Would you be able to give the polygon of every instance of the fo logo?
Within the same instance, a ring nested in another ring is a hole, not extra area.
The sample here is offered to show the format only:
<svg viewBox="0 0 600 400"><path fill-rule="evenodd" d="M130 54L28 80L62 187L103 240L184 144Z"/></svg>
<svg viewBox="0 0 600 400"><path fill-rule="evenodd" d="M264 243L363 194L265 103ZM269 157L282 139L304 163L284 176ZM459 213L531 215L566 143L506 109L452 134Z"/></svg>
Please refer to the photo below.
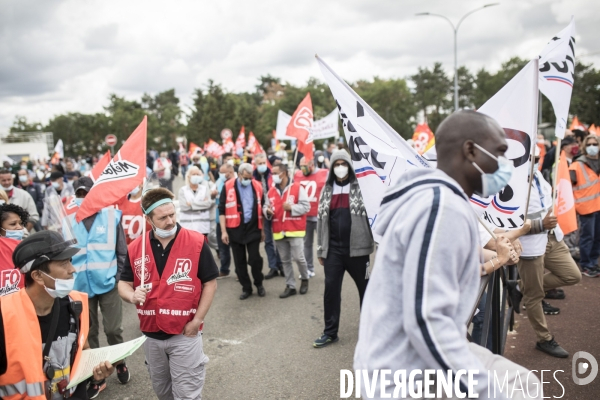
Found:
<svg viewBox="0 0 600 400"><path fill-rule="evenodd" d="M177 282L188 281L192 281L192 278L188 277L192 268L192 263L190 259L177 259L175 262L175 267L173 273L167 280L167 284L170 285Z"/></svg>
<svg viewBox="0 0 600 400"><path fill-rule="evenodd" d="M580 352L575 353L572 360L572 375L574 383L578 385L586 385L592 382L596 377L598 373L598 363L596 359L589 353L582 351L578 351ZM580 378L580 376L586 375L584 374L588 374L586 377ZM581 362L580 363L581 359L585 359L585 362Z"/></svg>

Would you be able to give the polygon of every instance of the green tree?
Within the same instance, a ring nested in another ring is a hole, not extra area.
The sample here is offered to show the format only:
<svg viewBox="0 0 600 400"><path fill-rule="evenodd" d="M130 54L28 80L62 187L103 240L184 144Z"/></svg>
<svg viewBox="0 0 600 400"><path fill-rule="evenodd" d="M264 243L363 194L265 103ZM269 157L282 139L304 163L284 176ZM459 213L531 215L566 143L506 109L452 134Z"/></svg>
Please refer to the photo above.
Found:
<svg viewBox="0 0 600 400"><path fill-rule="evenodd" d="M417 109L423 111L426 121L434 132L441 121L451 112L452 102L451 91L452 87L452 83L444 71L441 63L436 62L432 69L419 67L417 74L410 77L415 86L414 93L414 98Z"/></svg>
<svg viewBox="0 0 600 400"><path fill-rule="evenodd" d="M600 71L593 68L592 64L586 64L577 62L575 69L575 77L571 102L570 107L570 113L577 116L583 123L590 124L594 124L600 127Z"/></svg>
<svg viewBox="0 0 600 400"><path fill-rule="evenodd" d="M385 80L375 76L374 81L366 81L362 80L355 83L353 87L358 94L393 128L404 138L411 138L413 131L411 123L417 111L413 97L408 87L407 82L403 79L395 79Z"/></svg>

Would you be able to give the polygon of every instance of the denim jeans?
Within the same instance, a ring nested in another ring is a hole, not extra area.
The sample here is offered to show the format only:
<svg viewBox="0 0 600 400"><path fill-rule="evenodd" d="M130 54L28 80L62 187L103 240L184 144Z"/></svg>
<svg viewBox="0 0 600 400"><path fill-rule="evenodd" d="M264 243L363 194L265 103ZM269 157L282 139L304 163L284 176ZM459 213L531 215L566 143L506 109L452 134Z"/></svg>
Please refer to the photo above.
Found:
<svg viewBox="0 0 600 400"><path fill-rule="evenodd" d="M595 268L598 263L598 259L600 255L600 212L596 212L586 215L580 215L580 264L582 268L588 269Z"/></svg>
<svg viewBox="0 0 600 400"><path fill-rule="evenodd" d="M216 224L217 228L217 239L219 254L220 264L221 262L220 272L224 274L229 274L230 270L231 258L230 246L223 243L221 238L222 236L222 232L221 227L219 223Z"/></svg>
<svg viewBox="0 0 600 400"><path fill-rule="evenodd" d="M265 250L267 254L269 268L282 271L283 270L283 266L282 262L278 253L273 239L272 228L272 221L265 218L263 218L263 229L265 236Z"/></svg>

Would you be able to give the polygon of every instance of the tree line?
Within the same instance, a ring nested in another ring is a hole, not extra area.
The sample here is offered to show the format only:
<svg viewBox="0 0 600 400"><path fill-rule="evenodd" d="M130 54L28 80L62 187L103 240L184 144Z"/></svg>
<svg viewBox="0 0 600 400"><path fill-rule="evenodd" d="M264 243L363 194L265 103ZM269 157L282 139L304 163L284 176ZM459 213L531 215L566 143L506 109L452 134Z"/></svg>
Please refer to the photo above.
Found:
<svg viewBox="0 0 600 400"><path fill-rule="evenodd" d="M88 114L73 112L57 115L45 125L29 121L26 116L16 116L10 132L53 131L55 141L62 138L66 155L88 154L105 151L104 137L109 134L115 134L122 144L144 116L148 115L148 149L169 150L176 148L176 137L183 137L200 145L210 138L220 142L220 131L225 128L231 129L235 139L242 125L248 133L252 130L265 149L269 147L279 108L291 115L307 92L311 93L315 119L323 118L337 106L327 84L311 77L304 86L296 86L270 75L260 77L254 91L238 93L228 92L222 85L211 80L202 88L194 89L192 108L185 113L173 88L155 95L145 94L138 100L129 100L116 94L111 94L103 112ZM375 76L372 80L360 80L349 85L404 138L411 137L419 115L423 116L434 132L441 121L453 111L453 78L443 70L441 63L436 63L431 67L419 67L417 73L405 79L383 79ZM497 72L491 72L483 68L474 72L463 66L458 69L459 107L475 109L481 106L526 65L528 61L515 57L503 63ZM579 61L575 69L575 81L570 111L584 123L600 125L600 71ZM542 121L554 123L555 119L550 102L542 98Z"/></svg>

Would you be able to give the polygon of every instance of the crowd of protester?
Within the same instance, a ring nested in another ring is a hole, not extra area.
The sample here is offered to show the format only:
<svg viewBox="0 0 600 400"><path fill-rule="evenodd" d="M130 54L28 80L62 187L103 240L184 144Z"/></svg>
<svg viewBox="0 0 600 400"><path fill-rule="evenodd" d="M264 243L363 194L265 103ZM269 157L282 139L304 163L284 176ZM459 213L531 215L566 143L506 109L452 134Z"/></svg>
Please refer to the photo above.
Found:
<svg viewBox="0 0 600 400"><path fill-rule="evenodd" d="M24 278L4 283L0 295L7 295L29 285L56 291L62 278L51 275L51 265L72 258L73 289L88 294L89 320L88 342L91 348L99 348L99 309L102 313L104 332L110 345L122 343L122 300L138 305L138 314L146 301L152 303L153 292L137 284L135 259L131 256L132 248L138 249L143 225L147 226L159 280L170 251L183 251L174 239L201 241L197 275L206 293L217 288L207 285L212 280L230 278L232 268L241 287L240 300L246 300L254 294L266 296L263 280L282 277L280 299L308 293L310 279L323 270L325 276L323 332L314 340L313 347L318 348L337 342L341 308L341 290L343 277L347 271L355 283L362 304L370 277L370 256L375 250L375 243L350 155L341 143L331 143L314 154L314 160L292 154L282 145L263 154L252 154L248 151L228 153L213 157L200 151L191 154L181 151L148 151L146 161L147 175L154 177L160 189L146 198L141 184L120 201L79 222L73 216L95 183L89 175L99 156L60 159L58 163L25 159L13 164L5 162L0 172L0 263L3 270L19 268ZM552 177L556 147L540 135L535 156L537 170L529 214L523 228L508 233L498 231L495 239L483 228L478 234L485 256L480 275L486 275L505 265L517 265L521 279L507 282L515 311L520 312L521 301L538 338L536 348L552 356L567 357L568 353L554 339L545 316L559 314L560 310L545 301L565 299L566 293L560 288L578 283L582 275L591 278L600 276L600 164L598 160L598 138L583 131L568 131L560 146L569 162L579 225L578 231L563 236L551 211ZM95 398L106 386L106 377L116 369L120 383L127 383L131 376L124 360L114 365L101 365L84 389L88 398ZM160 344L175 339L168 329L149 328L140 317L144 334L154 340L146 349L146 359L164 368ZM37 252L49 261L35 269L27 256L17 256L18 246L30 238L41 240L53 249L62 246L60 252ZM179 390L197 394L201 387L164 379L149 367L153 388L160 398L169 398ZM56 222L56 203L64 210L58 213L70 221L76 243L65 244L50 234ZM481 343L482 312L473 319L473 340ZM175 195L172 184L179 175L184 183ZM51 390L58 393L61 380L51 377ZM194 305L207 312L212 296L203 307L201 298ZM486 293L479 300L478 309L485 310ZM6 360L0 359L0 377L6 370ZM203 361L200 370L184 367L204 377ZM313 255L315 251L321 268L316 268ZM267 258L263 259L260 249L263 242ZM184 325L197 322L196 333L202 321L190 320ZM219 261L217 265L209 248L214 251Z"/></svg>

